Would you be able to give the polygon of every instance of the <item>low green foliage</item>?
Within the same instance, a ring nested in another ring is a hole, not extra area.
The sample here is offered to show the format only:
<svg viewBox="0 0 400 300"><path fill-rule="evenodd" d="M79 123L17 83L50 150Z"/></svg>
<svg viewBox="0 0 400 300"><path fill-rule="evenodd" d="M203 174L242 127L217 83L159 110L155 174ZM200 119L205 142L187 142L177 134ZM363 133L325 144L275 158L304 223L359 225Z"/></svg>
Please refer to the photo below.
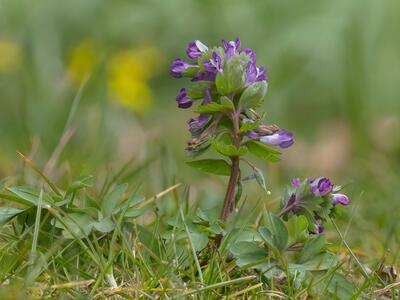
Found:
<svg viewBox="0 0 400 300"><path fill-rule="evenodd" d="M306 295L339 299L351 299L357 295L366 298L369 293L389 282L381 280L377 273L371 271L363 283L361 273L353 268L358 265L354 260L344 265L343 258L330 250L325 235L309 234L307 217L301 215L291 217L286 221L265 210L246 213L242 205L227 224L218 218L219 206L204 207L199 203L189 207L183 199L187 199L187 191L177 190L177 185L147 199L135 193L136 188L123 183L107 182L108 188L95 189L91 176L71 182L66 188L57 188L61 195L46 187L41 188L5 183L0 197L11 205L0 210L2 226L0 233L0 280L3 286L12 293L12 288L8 289L7 281L22 287L21 297L63 297L75 299L85 295L95 298L120 297L124 298L191 297L198 299L217 299L222 295L233 298L254 298L269 294L282 298L296 298ZM159 213L157 200L175 203L178 214ZM221 161L204 160L198 163L199 168L207 171L209 165L224 165L221 170L228 167ZM214 245L221 233L224 237L219 250ZM260 220L256 225L252 223L258 213ZM173 191L177 196L172 198L167 194Z"/></svg>

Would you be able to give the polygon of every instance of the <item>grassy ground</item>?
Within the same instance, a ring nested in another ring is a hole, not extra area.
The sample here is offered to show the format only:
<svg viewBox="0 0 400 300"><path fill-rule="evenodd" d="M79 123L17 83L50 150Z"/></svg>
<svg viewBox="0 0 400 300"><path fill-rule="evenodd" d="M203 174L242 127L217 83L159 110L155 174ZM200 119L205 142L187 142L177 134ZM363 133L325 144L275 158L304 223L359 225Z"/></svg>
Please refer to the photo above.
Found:
<svg viewBox="0 0 400 300"><path fill-rule="evenodd" d="M147 198L137 194L142 166L130 161L100 183L95 178L87 177L73 180L62 187L42 174L39 167L22 154L24 165L16 176L2 181L1 198L8 202L18 203L21 211L1 211L3 224L0 234L0 279L2 283L1 299L76 299L133 298L246 299L250 298L293 299L397 299L398 295L395 271L384 256L374 263L360 251L351 248L346 241L347 228L338 228L334 221L329 225L330 233L326 236L328 243L314 253L309 246L307 251L296 253L296 236L304 234L300 220L286 224L291 242L277 253L272 248L256 235L268 220L268 211L263 201L254 206L244 199L239 202L236 210L226 225L217 220L219 203L207 203L207 199L191 199L189 187L177 183ZM319 251L332 256L328 261L307 260L301 265L295 263L294 256L318 256ZM215 240L222 231L225 236L220 247L216 247ZM25 178L34 176L34 181L28 186ZM270 198L268 207L275 206ZM248 242L256 241L256 248ZM396 258L399 253L392 253Z"/></svg>

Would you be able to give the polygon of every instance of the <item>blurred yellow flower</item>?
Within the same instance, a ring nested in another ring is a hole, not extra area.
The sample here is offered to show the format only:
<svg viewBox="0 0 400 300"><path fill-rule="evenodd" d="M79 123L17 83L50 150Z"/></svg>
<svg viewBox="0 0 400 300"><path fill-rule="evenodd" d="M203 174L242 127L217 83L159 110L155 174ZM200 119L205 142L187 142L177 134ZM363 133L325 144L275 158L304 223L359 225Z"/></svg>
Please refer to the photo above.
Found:
<svg viewBox="0 0 400 300"><path fill-rule="evenodd" d="M145 47L139 49L122 51L113 56L109 62L108 69L108 84L110 96L125 106L139 113L142 113L146 111L151 107L152 101L152 93L147 81L153 76L157 68L159 55L158 51L154 48L150 47Z"/></svg>
<svg viewBox="0 0 400 300"><path fill-rule="evenodd" d="M10 73L18 69L18 68L21 63L22 59L22 55L21 50L19 46L15 41L8 39L4 38L0 38L0 73Z"/></svg>
<svg viewBox="0 0 400 300"><path fill-rule="evenodd" d="M95 48L93 42L90 40L83 40L80 44L71 51L68 62L67 68L67 72L68 76L74 85L79 86L84 79L90 75L93 71L95 67L97 59Z"/></svg>

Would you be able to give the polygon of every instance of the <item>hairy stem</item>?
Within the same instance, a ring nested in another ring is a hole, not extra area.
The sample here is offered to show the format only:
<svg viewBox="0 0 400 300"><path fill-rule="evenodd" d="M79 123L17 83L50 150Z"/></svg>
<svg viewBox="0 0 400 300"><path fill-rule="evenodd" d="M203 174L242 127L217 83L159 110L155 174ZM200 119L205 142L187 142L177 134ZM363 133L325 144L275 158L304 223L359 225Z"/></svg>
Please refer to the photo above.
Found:
<svg viewBox="0 0 400 300"><path fill-rule="evenodd" d="M286 206L278 213L278 217L282 217L287 213L292 210L295 205L294 204L290 204L292 205Z"/></svg>
<svg viewBox="0 0 400 300"><path fill-rule="evenodd" d="M232 161L230 178L229 181L224 201L223 207L221 211L220 218L224 221L226 221L230 213L233 206L234 197L239 174L239 158L237 157L232 157L231 160Z"/></svg>
<svg viewBox="0 0 400 300"><path fill-rule="evenodd" d="M235 196L235 192L239 177L239 157L237 156L230 157L232 163L231 166L231 172L227 190L225 195L223 207L221 211L220 218L224 221L226 221L233 208L233 203ZM233 144L239 149L241 141L241 136L239 132L239 120L240 110L232 112L231 117L233 128L232 132Z"/></svg>

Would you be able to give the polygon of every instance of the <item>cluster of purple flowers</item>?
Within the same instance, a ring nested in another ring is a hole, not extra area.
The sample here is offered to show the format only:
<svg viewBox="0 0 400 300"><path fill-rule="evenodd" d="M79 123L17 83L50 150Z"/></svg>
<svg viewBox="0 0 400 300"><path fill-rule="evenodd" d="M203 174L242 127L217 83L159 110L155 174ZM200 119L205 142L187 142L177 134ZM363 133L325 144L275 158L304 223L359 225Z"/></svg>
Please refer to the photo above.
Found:
<svg viewBox="0 0 400 300"><path fill-rule="evenodd" d="M327 177L321 177L316 179L312 178L308 178L310 189L313 195L317 197L330 196L333 205L340 204L346 206L350 203L349 199L346 195L339 193L333 193L335 186ZM301 186L301 180L298 178L292 178L292 184L297 187Z"/></svg>
<svg viewBox="0 0 400 300"><path fill-rule="evenodd" d="M315 227L317 233L321 233L323 230L322 221L328 216L332 214L336 205L341 205L345 206L349 205L350 201L346 195L339 193L340 187L334 185L327 177L322 177L318 178L309 178L303 181L298 178L293 178L291 182L294 188L289 194L289 197L284 206L282 211L284 215L291 213L298 215L302 214L306 211L313 211L313 218L316 220Z"/></svg>
<svg viewBox="0 0 400 300"><path fill-rule="evenodd" d="M171 63L170 70L170 75L176 78L186 77L190 78L193 83L202 83L201 87L203 88L202 97L197 95L193 96L189 90L185 88L181 88L176 98L177 104L179 108L186 109L191 107L195 101L200 100L200 105L206 105L212 102L217 102L221 96L227 96L232 100L236 95L233 93L222 95L216 87L216 81L218 74L223 75L226 70L230 61L241 56L246 58L246 64L242 74L243 82L242 91L253 84L259 82L267 82L266 69L263 67L257 67L256 62L256 54L252 49L248 48L241 49L241 42L239 36L233 41L222 40L222 47L214 47L210 49L204 44L197 40L190 42L186 51L187 57L193 61L187 61L177 58ZM261 125L257 129L249 131L245 134L248 138L257 140L265 144L286 148L294 143L293 134L285 130L275 127L276 130L264 130L269 126ZM189 129L193 137L198 137L211 122L214 116L209 114L200 114L199 116L188 120ZM253 122L255 121L246 117L241 119L242 123L249 121Z"/></svg>

